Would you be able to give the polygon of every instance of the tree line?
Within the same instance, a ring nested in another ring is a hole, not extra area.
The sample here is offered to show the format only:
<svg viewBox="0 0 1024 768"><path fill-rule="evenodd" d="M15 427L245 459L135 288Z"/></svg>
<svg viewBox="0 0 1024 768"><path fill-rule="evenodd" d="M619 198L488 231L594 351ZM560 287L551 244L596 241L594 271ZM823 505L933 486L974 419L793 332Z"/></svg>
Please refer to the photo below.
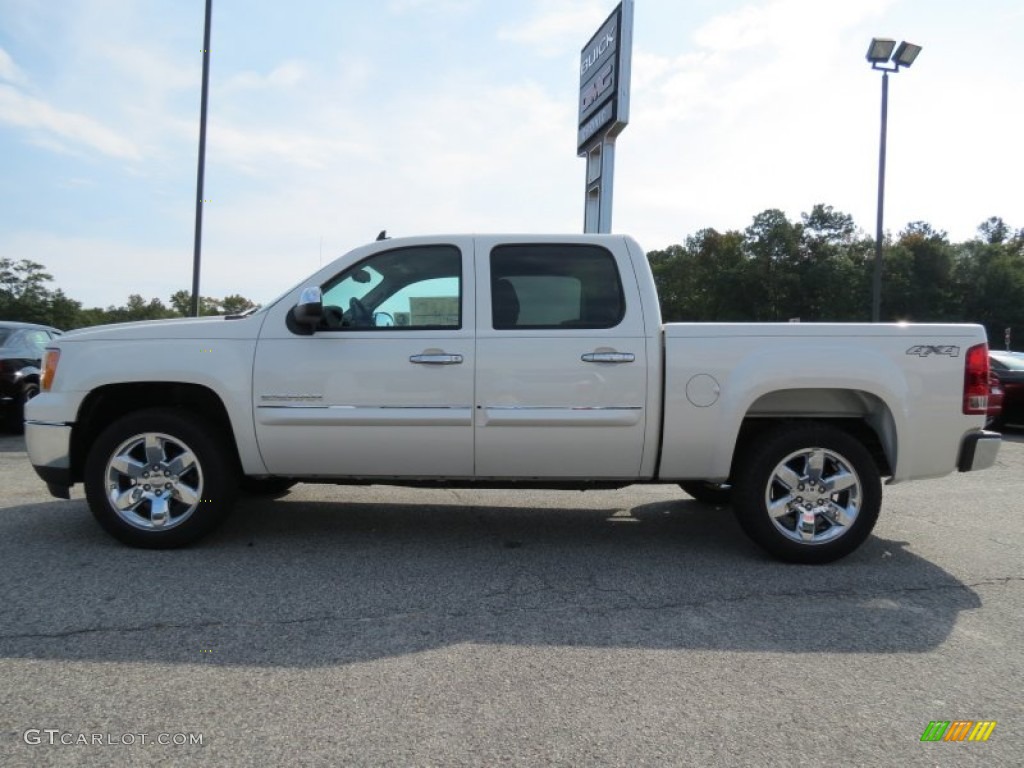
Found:
<svg viewBox="0 0 1024 768"><path fill-rule="evenodd" d="M757 213L745 231L704 229L686 238L684 243L648 253L666 322L778 322L797 318L804 322L870 322L876 241L857 228L851 216L821 203L794 222L777 208ZM1024 336L1024 229L1014 230L997 216L980 223L975 239L951 244L946 233L925 222L911 222L898 235L884 238L880 317L883 322L970 322L985 325L991 346L1002 348L1004 328L1011 327L1018 341Z"/></svg>
<svg viewBox="0 0 1024 768"><path fill-rule="evenodd" d="M856 226L852 216L820 203L793 222L781 210L769 209L756 215L745 230L702 229L678 244L648 253L666 321L721 322L776 322L798 318L804 322L865 322L870 321L875 241ZM945 233L924 222L912 222L895 236L887 235L883 243L881 319L885 321L980 323L986 327L992 347L1002 347L1004 328L1011 327L1018 339L1024 337L1024 229L1015 230L997 216L980 223L974 239L952 244ZM131 294L125 305L87 308L57 288L51 288L52 277L35 261L0 258L0 319L42 323L67 330L97 324L188 316L191 292L179 289L167 301ZM202 315L235 314L257 306L242 295L200 298Z"/></svg>
<svg viewBox="0 0 1024 768"><path fill-rule="evenodd" d="M53 279L42 264L25 259L16 262L7 258L0 258L0 319L43 324L67 330L102 324L185 317L190 315L191 291L183 289L172 294L166 304L159 298L146 299L138 294L130 294L125 305L85 308L82 303L67 296L62 289L48 287ZM245 296L235 294L222 298L200 297L200 315L237 314L258 306Z"/></svg>

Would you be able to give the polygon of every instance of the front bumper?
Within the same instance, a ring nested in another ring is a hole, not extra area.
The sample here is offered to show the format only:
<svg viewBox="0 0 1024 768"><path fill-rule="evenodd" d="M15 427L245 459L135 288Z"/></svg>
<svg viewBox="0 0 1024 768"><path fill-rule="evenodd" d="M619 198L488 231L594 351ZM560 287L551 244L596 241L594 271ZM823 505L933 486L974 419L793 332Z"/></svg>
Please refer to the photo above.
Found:
<svg viewBox="0 0 1024 768"><path fill-rule="evenodd" d="M69 488L73 484L70 463L71 425L67 424L27 420L25 424L25 438L29 459L39 477L46 483L51 494L58 498L70 498Z"/></svg>
<svg viewBox="0 0 1024 768"><path fill-rule="evenodd" d="M965 435L962 441L957 467L960 472L975 471L991 467L995 462L1001 443L1001 433L981 430Z"/></svg>

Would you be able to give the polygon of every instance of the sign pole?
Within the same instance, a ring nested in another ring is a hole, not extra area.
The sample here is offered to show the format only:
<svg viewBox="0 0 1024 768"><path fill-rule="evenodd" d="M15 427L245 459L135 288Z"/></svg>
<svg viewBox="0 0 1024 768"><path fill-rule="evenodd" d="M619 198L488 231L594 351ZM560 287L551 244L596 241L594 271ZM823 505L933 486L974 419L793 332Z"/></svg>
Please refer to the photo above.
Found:
<svg viewBox="0 0 1024 768"><path fill-rule="evenodd" d="M631 68L633 18L633 0L622 0L580 52L580 87L578 97L578 119L577 154L586 158L584 205L584 233L611 233L614 175L615 139L628 123Z"/></svg>
<svg viewBox="0 0 1024 768"><path fill-rule="evenodd" d="M206 0L203 57L200 126L197 183L192 291L190 312L191 316L198 317L200 312L200 268L203 212L202 213L204 185L207 113L210 51L210 37L212 6L212 0Z"/></svg>

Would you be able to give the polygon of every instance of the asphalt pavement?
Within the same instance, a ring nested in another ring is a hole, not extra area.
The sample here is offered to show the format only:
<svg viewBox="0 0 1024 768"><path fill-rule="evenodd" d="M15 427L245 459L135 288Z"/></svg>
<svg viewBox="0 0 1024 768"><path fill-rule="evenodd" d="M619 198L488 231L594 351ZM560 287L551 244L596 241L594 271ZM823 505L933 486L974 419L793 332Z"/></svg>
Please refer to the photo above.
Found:
<svg viewBox="0 0 1024 768"><path fill-rule="evenodd" d="M244 500L222 530L192 549L164 552L131 550L108 538L92 520L78 486L71 501L52 500L27 463L22 438L0 435L0 766L218 765L431 766L1019 766L1024 764L1024 432L1005 441L997 466L987 471L887 487L875 535L853 555L828 567L774 563L746 540L729 511L700 504L672 486L644 486L600 492L459 491L301 485L279 501ZM987 742L921 742L929 722L996 721Z"/></svg>

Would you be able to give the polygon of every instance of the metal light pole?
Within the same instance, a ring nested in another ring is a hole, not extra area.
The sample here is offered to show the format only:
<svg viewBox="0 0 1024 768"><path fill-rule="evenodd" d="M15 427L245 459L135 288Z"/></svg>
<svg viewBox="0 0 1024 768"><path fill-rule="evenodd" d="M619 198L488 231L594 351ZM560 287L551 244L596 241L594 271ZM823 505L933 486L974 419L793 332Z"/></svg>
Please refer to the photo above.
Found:
<svg viewBox="0 0 1024 768"><path fill-rule="evenodd" d="M872 298L872 322L880 322L882 263L884 196L886 155L888 96L888 76L890 72L896 73L902 67L910 67L921 50L921 47L904 41L897 47L894 40L882 38L873 38L866 57L874 69L882 71L881 124L880 128L878 184L875 253ZM889 62L893 66L885 66Z"/></svg>
<svg viewBox="0 0 1024 768"><path fill-rule="evenodd" d="M202 216L205 164L206 132L208 93L212 0L206 0L203 57L200 125L197 182L193 271L190 314L195 317L199 317L200 307L200 271L202 228Z"/></svg>

